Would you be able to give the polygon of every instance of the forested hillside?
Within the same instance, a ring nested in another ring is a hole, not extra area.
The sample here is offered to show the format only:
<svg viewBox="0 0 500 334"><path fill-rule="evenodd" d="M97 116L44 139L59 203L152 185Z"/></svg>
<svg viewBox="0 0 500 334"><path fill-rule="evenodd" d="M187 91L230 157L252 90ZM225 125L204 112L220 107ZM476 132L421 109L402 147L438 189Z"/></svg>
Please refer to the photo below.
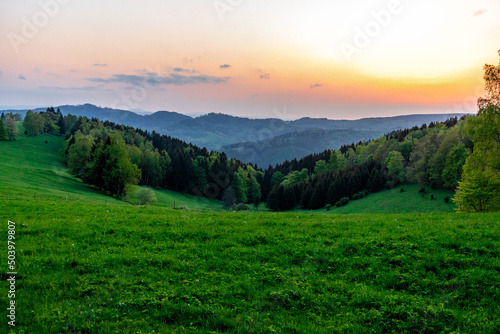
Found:
<svg viewBox="0 0 500 334"><path fill-rule="evenodd" d="M108 122L80 117L68 135L64 150L70 170L84 181L118 197L125 196L130 185L138 184L151 187L168 189L221 200L225 190L234 191L234 198L231 202L259 204L261 197L260 186L257 180L262 178L263 173L234 159L228 159L225 154L198 147L170 137Z"/></svg>

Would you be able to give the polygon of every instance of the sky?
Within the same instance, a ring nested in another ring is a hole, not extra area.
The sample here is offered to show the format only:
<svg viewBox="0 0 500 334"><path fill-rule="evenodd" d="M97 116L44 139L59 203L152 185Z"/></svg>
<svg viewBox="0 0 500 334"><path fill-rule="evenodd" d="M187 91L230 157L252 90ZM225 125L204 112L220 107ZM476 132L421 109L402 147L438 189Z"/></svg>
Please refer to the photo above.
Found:
<svg viewBox="0 0 500 334"><path fill-rule="evenodd" d="M500 45L500 2L496 0L351 0L142 0L40 0L4 1L0 1L0 106L33 106L40 107L87 103L120 109L153 111L164 110L194 115L216 112L245 117L295 119L302 117L345 119L427 113L472 113L477 111L475 100L483 94L483 64L497 64Z"/></svg>

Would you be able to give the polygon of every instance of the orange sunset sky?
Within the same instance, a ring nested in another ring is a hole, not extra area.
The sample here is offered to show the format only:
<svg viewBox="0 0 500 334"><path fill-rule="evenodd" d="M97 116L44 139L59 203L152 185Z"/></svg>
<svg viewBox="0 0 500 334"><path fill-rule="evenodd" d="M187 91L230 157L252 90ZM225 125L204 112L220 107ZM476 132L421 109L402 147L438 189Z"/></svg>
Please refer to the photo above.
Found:
<svg viewBox="0 0 500 334"><path fill-rule="evenodd" d="M496 0L393 0L379 1L311 0L307 1L285 0L99 0L0 1L0 108L29 106L37 107L90 103L105 107L149 111L166 110L195 115L218 112L239 116L293 119L304 117L326 117L332 119L347 119L421 113L449 113L476 112L475 101L481 92L484 63L497 64L500 45L500 2Z"/></svg>

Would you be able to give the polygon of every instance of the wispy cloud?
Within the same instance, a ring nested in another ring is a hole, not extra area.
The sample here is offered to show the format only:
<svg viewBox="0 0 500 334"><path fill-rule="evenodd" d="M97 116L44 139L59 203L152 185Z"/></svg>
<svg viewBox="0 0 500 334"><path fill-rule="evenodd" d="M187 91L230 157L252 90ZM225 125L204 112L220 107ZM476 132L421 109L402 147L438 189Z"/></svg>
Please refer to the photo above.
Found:
<svg viewBox="0 0 500 334"><path fill-rule="evenodd" d="M323 85L324 84L317 83L315 84L310 85L310 89L313 89L318 87L322 87Z"/></svg>
<svg viewBox="0 0 500 334"><path fill-rule="evenodd" d="M224 65L220 65L219 68L222 69L226 69L231 67L231 65L227 64L222 64Z"/></svg>
<svg viewBox="0 0 500 334"><path fill-rule="evenodd" d="M174 70L172 71L178 72L182 72L188 73L192 72L188 69L177 67L172 69Z"/></svg>
<svg viewBox="0 0 500 334"><path fill-rule="evenodd" d="M114 74L112 77L106 79L100 78L88 78L89 81L100 83L124 83L136 86L143 85L155 86L162 85L174 85L178 86L198 84L215 84L227 82L231 77L218 77L206 75L195 75L191 76L175 73L171 73L165 76L160 76L158 73L150 72L145 75Z"/></svg>
<svg viewBox="0 0 500 334"><path fill-rule="evenodd" d="M477 16L481 16L483 14L487 12L487 9L482 9L478 10L475 10L473 13L473 15L477 17Z"/></svg>
<svg viewBox="0 0 500 334"><path fill-rule="evenodd" d="M198 73L198 71L196 70L192 70L184 68L178 67L174 67L176 68L172 68L173 71L179 73L190 73L195 74L193 73Z"/></svg>
<svg viewBox="0 0 500 334"><path fill-rule="evenodd" d="M96 63L94 64L93 65L93 66L100 67L106 67L109 65L107 64Z"/></svg>
<svg viewBox="0 0 500 334"><path fill-rule="evenodd" d="M22 80L26 80L26 77L24 75L20 74L18 77L18 79Z"/></svg>
<svg viewBox="0 0 500 334"><path fill-rule="evenodd" d="M269 80L271 79L271 75L268 73L264 73L266 74L260 75L260 78L265 80Z"/></svg>
<svg viewBox="0 0 500 334"><path fill-rule="evenodd" d="M43 86L39 86L40 89L47 90L51 90L70 91L111 91L110 89L104 88L101 86L91 86L75 87L71 87Z"/></svg>

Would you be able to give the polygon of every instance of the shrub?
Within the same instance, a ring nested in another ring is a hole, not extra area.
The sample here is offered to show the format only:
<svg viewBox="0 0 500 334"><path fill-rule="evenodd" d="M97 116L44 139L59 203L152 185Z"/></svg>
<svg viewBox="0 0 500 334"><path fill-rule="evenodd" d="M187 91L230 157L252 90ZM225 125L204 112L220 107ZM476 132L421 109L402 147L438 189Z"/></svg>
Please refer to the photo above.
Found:
<svg viewBox="0 0 500 334"><path fill-rule="evenodd" d="M245 211L250 210L250 206L246 204L239 204L234 207L235 212L236 211Z"/></svg>
<svg viewBox="0 0 500 334"><path fill-rule="evenodd" d="M341 207L347 205L349 203L349 199L348 197L344 197L338 201L335 205L337 207Z"/></svg>
<svg viewBox="0 0 500 334"><path fill-rule="evenodd" d="M326 210L329 211L331 210L332 205L331 204L327 204L326 206Z"/></svg>
<svg viewBox="0 0 500 334"><path fill-rule="evenodd" d="M132 204L145 205L155 203L157 200L156 196L153 190L147 187L137 187L128 185L127 188L127 194L124 200Z"/></svg>
<svg viewBox="0 0 500 334"><path fill-rule="evenodd" d="M353 195L352 200L358 200L363 198L367 196L365 194L364 192L360 192L360 193Z"/></svg>

